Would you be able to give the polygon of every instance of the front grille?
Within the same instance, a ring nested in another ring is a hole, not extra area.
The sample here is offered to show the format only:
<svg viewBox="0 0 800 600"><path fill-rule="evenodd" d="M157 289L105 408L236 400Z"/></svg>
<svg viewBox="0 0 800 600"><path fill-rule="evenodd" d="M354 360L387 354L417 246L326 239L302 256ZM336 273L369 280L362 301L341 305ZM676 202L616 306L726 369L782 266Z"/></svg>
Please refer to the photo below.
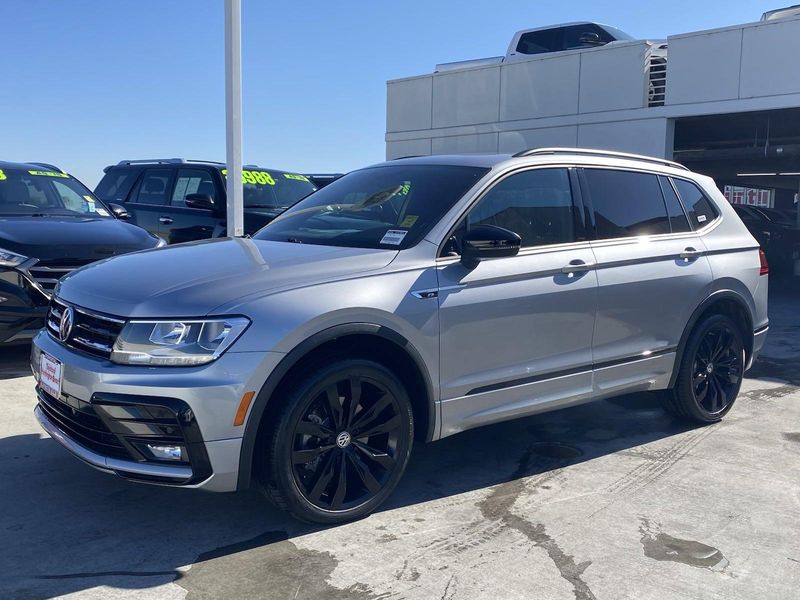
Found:
<svg viewBox="0 0 800 600"><path fill-rule="evenodd" d="M59 279L76 269L91 263L98 259L84 260L65 260L45 260L37 262L34 266L30 267L28 271L34 280L48 295L52 294Z"/></svg>
<svg viewBox="0 0 800 600"><path fill-rule="evenodd" d="M92 355L104 358L110 358L115 341L125 324L124 320L100 314L77 307L73 307L73 325L71 333L65 341L60 338L60 324L63 313L67 308L66 303L52 297L47 317L47 329L54 338L75 349Z"/></svg>
<svg viewBox="0 0 800 600"><path fill-rule="evenodd" d="M101 455L127 460L131 460L131 455L115 434L111 433L104 423L97 415L91 404L69 397L66 402L56 399L39 388L38 395L39 405L49 419L66 435L83 446Z"/></svg>

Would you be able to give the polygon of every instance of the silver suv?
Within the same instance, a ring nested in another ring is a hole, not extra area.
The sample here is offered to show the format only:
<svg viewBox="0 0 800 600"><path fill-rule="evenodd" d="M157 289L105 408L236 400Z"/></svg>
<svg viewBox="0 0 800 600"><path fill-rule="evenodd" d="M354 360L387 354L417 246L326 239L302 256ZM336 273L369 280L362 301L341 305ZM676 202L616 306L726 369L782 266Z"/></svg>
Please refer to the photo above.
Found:
<svg viewBox="0 0 800 600"><path fill-rule="evenodd" d="M37 419L51 436L91 466L132 480L227 492L258 484L269 498L301 519L331 524L373 512L396 487L415 442L434 441L470 428L630 392L656 391L674 414L703 424L718 421L732 408L745 371L763 346L767 328L767 267L763 252L711 180L665 160L592 150L538 149L513 155L436 156L400 159L353 172L306 198L249 239L203 241L114 258L74 272L59 282L45 329L35 338L31 361L37 380Z"/></svg>

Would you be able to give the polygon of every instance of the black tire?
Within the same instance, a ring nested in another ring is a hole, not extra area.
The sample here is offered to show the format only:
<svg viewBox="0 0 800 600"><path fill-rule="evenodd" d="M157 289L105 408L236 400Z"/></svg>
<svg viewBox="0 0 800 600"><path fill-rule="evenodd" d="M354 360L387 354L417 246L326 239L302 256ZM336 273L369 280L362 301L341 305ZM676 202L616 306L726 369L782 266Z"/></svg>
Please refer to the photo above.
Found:
<svg viewBox="0 0 800 600"><path fill-rule="evenodd" d="M696 325L689 338L682 356L675 386L664 394L664 404L667 411L686 420L702 423L712 423L721 420L733 406L741 386L745 362L744 347L741 330L735 322L726 315L716 314L706 318Z"/></svg>
<svg viewBox="0 0 800 600"><path fill-rule="evenodd" d="M302 521L329 524L354 520L370 514L392 493L405 470L413 443L413 417L411 403L405 388L397 376L383 365L367 359L355 358L325 362L309 369L309 376L293 385L277 415L264 431L263 456L259 477L266 495L277 505Z"/></svg>

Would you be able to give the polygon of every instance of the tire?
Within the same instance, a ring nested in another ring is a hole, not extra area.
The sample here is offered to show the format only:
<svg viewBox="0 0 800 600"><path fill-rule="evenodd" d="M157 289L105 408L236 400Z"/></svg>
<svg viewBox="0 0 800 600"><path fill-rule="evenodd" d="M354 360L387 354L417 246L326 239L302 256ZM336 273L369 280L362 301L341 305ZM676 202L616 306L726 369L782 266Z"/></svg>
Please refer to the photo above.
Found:
<svg viewBox="0 0 800 600"><path fill-rule="evenodd" d="M713 423L721 420L732 408L741 386L745 364L744 347L741 331L733 320L721 313L706 318L696 325L688 340L682 356L675 386L664 394L665 409L676 416L690 421L702 423Z"/></svg>
<svg viewBox="0 0 800 600"><path fill-rule="evenodd" d="M412 447L414 427L411 403L405 388L397 376L383 365L367 359L353 358L322 363L306 370L311 374L293 385L277 415L264 431L263 458L259 475L265 494L277 505L302 521L330 524L354 520L368 515L384 502L396 487L405 470Z"/></svg>

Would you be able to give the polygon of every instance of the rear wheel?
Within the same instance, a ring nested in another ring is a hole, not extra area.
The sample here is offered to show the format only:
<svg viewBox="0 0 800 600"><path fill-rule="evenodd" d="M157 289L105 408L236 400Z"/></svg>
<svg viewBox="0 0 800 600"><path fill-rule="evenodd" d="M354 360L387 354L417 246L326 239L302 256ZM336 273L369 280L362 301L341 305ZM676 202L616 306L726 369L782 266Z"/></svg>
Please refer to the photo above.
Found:
<svg viewBox="0 0 800 600"><path fill-rule="evenodd" d="M266 452L261 479L267 494L276 504L303 520L321 523L335 523L359 518L375 510L391 493L405 470L413 441L413 421L411 404L402 382L384 365L363 359L351 359L332 362L314 369L311 375L292 389L280 414L268 431L268 443L262 446Z"/></svg>
<svg viewBox="0 0 800 600"><path fill-rule="evenodd" d="M736 323L727 316L718 314L710 316L697 325L690 336L683 354L675 387L665 394L665 408L675 415L697 422L708 423L719 421L732 407L741 386L745 363L744 346L741 333Z"/></svg>

